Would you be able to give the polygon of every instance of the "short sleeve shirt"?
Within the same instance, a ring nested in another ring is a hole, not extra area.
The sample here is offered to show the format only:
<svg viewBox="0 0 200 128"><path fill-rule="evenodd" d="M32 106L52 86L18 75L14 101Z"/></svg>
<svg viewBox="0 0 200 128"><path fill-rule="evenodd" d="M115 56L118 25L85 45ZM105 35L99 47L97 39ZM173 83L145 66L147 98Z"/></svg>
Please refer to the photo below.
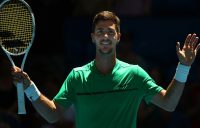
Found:
<svg viewBox="0 0 200 128"><path fill-rule="evenodd" d="M79 128L99 128L97 127L106 128L136 128L137 112L142 99L149 103L154 95L160 92L163 88L157 85L151 77L139 66L126 63L117 59L116 64L113 69L111 73L104 75L99 72L95 66L95 60L81 67L75 68L72 70L64 82L60 90L53 100L64 107L68 108L73 103L75 107L76 127Z"/></svg>

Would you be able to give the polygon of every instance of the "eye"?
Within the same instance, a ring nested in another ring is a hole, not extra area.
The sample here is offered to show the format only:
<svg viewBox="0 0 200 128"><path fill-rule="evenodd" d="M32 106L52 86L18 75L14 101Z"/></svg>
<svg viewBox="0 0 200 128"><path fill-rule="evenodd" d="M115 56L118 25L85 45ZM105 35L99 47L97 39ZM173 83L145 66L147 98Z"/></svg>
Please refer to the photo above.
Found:
<svg viewBox="0 0 200 128"><path fill-rule="evenodd" d="M113 30L103 30L99 29L98 31L97 29L95 33L99 36L102 36L106 34L109 36L114 36L115 35L115 31Z"/></svg>
<svg viewBox="0 0 200 128"><path fill-rule="evenodd" d="M114 31L108 31L108 35L112 36L116 33Z"/></svg>
<svg viewBox="0 0 200 128"><path fill-rule="evenodd" d="M98 35L102 35L103 33L103 31L101 30L97 30L96 33Z"/></svg>

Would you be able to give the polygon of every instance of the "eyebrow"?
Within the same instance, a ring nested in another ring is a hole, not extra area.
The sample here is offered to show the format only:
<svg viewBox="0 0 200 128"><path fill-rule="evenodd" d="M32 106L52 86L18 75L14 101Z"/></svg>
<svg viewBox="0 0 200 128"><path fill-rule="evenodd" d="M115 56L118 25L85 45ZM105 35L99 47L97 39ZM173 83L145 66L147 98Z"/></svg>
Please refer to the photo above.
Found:
<svg viewBox="0 0 200 128"><path fill-rule="evenodd" d="M100 27L100 28L95 29L98 30L103 30L107 29L108 30L115 31L115 29L109 28L105 28L105 29Z"/></svg>

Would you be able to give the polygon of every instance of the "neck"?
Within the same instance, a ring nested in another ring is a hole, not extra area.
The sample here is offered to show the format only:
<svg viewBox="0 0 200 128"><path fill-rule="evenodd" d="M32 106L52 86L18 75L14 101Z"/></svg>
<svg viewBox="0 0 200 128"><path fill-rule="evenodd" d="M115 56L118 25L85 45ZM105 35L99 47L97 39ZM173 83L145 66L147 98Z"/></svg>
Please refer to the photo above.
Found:
<svg viewBox="0 0 200 128"><path fill-rule="evenodd" d="M106 75L107 74L111 73L116 63L116 54L112 55L104 56L96 55L95 63L96 62L95 64L98 71L101 72L101 73Z"/></svg>

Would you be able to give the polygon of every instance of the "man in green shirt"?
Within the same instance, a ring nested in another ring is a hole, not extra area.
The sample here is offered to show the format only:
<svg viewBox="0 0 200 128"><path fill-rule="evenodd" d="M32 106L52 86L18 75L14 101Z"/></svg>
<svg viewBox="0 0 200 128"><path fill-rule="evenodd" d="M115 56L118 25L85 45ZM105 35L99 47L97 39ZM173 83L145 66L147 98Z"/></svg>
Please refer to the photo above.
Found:
<svg viewBox="0 0 200 128"><path fill-rule="evenodd" d="M60 119L65 110L73 104L75 108L76 126L78 128L136 128L136 121L138 108L142 99L143 99L148 103L152 103L168 111L174 111L178 103L183 91L185 82L186 82L190 67L195 60L197 52L200 48L200 44L197 44L199 38L194 34L189 34L186 39L182 50L179 43L177 43L177 53L179 61L175 75L167 89L163 89L162 87L157 85L154 81L142 68L137 65L132 65L121 61L116 58L116 45L119 43L121 34L120 31L120 20L114 13L107 11L102 11L94 17L91 36L92 37L92 41L96 46L96 56L93 61L81 67L74 68L67 77L57 95L51 100L46 97L38 90L36 86L26 73L21 71L18 67L14 67L12 72L15 85L18 81L23 81L26 95L31 100L34 107L48 122L53 123Z"/></svg>

